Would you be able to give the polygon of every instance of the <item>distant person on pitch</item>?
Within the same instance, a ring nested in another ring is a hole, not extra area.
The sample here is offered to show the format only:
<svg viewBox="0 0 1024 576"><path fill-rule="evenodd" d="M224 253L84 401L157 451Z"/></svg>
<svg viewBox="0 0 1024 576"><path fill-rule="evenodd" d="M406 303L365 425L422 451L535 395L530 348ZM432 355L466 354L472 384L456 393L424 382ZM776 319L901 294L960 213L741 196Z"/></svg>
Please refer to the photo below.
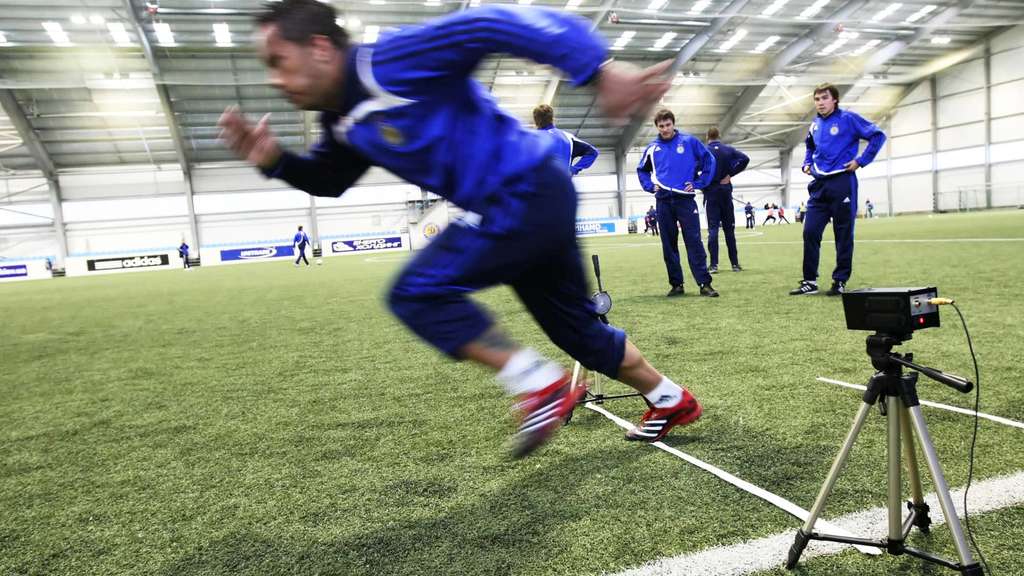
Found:
<svg viewBox="0 0 1024 576"><path fill-rule="evenodd" d="M190 269L189 256L189 245L183 240L181 244L178 249L179 258L183 261L183 265L184 269Z"/></svg>
<svg viewBox="0 0 1024 576"><path fill-rule="evenodd" d="M866 211L866 217L868 218L872 218L873 216L873 212L874 206L870 199L867 199L865 203Z"/></svg>
<svg viewBox="0 0 1024 576"><path fill-rule="evenodd" d="M797 212L795 220L797 223L801 223L804 221L804 217L806 212L806 210L804 202L801 202L797 209Z"/></svg>
<svg viewBox="0 0 1024 576"><path fill-rule="evenodd" d="M857 210L857 169L870 164L887 138L879 128L856 113L839 108L839 91L834 85L826 83L816 87L813 94L817 117L813 120L805 140L806 148L803 171L814 178L808 185L809 196L803 229L803 279L791 295L814 294L818 292L817 280L821 240L825 226L832 220L835 239L836 265L832 275L832 285L826 294L832 296L842 295L852 272L854 241L854 228ZM863 152L858 156L859 141L863 139L869 141Z"/></svg>
<svg viewBox="0 0 1024 576"><path fill-rule="evenodd" d="M720 227L723 231L732 270L739 273L742 269L739 263L735 234L735 214L733 204L731 179L743 171L749 163L749 157L735 148L721 142L718 127L712 127L707 132L707 146L716 158L716 171L711 183L703 192L704 203L708 225L708 251L710 258L709 274L718 273L719 248L718 241L718 231Z"/></svg>
<svg viewBox="0 0 1024 576"><path fill-rule="evenodd" d="M785 216L785 213L784 206L780 206L778 208L778 212L779 223L780 225L783 221L787 224L791 224Z"/></svg>
<svg viewBox="0 0 1024 576"><path fill-rule="evenodd" d="M533 118L537 129L549 133L556 141L555 155L565 160L570 172L574 176L592 165L598 156L599 152L595 147L565 131L554 126L554 112L551 106L546 104L542 104L535 107L533 111Z"/></svg>
<svg viewBox="0 0 1024 576"><path fill-rule="evenodd" d="M707 257L701 239L699 213L695 196L697 188L702 190L710 185L716 170L715 157L699 139L676 129L674 113L664 108L656 113L654 122L659 134L645 149L637 169L638 178L645 191L655 194L663 254L670 285L669 297L682 296L684 279L680 261L678 238L681 229L691 274L699 285L701 296L718 297L719 293L711 285L712 278L707 267Z"/></svg>
<svg viewBox="0 0 1024 576"><path fill-rule="evenodd" d="M745 228L750 229L755 229L755 220L754 209L751 203L747 201L744 207L744 211L746 220Z"/></svg>
<svg viewBox="0 0 1024 576"><path fill-rule="evenodd" d="M575 234L577 196L563 157L557 156L554 138L535 130L526 130L471 77L477 65L491 53L504 53L560 68L576 86L593 85L599 107L613 120L623 120L654 105L671 86L664 76L670 61L645 69L609 60L605 40L586 19L549 9L486 5L383 34L374 45L350 45L346 31L336 25L334 8L317 0L287 0L266 4L256 24L258 49L270 72L270 82L300 108L321 111L322 140L303 156L282 150L265 117L254 127L233 107L221 117L222 137L230 148L263 171L313 195L338 197L372 166L379 166L452 202L466 211L406 265L387 296L391 310L419 336L454 359L470 359L493 368L509 393L517 396L521 421L513 440L512 455L522 458L550 438L584 393L562 366L510 340L468 296L472 292L499 284L509 284L552 341L584 366L628 384L643 394L651 406L627 440L660 441L673 427L692 423L703 413L699 402L688 392L654 369L620 329L605 325L594 315Z"/></svg>
<svg viewBox="0 0 1024 576"><path fill-rule="evenodd" d="M657 213L654 206L650 206L646 216L650 223L650 226L653 236L659 236L659 230L657 217Z"/></svg>
<svg viewBox="0 0 1024 576"><path fill-rule="evenodd" d="M777 224L777 220L775 216L775 204L765 204L765 210L767 210L767 215L765 219L762 224L762 226L765 226L769 220Z"/></svg>
<svg viewBox="0 0 1024 576"><path fill-rule="evenodd" d="M294 266L299 266L299 262L300 260L304 261L306 266L309 266L310 264L305 254L305 250L309 243L308 235L303 230L303 226L299 225L297 232L293 238L293 242L295 250L298 254Z"/></svg>

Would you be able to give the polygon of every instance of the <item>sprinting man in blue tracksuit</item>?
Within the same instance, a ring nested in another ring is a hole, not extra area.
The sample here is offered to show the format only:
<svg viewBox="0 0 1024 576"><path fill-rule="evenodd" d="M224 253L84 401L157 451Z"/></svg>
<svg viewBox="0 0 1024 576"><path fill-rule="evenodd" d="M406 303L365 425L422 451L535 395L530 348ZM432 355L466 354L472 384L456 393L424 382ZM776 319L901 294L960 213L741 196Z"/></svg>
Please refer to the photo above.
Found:
<svg viewBox="0 0 1024 576"><path fill-rule="evenodd" d="M513 439L513 456L525 456L550 437L583 394L563 367L510 340L467 295L494 284L509 284L551 340L583 365L635 387L652 405L626 438L652 442L662 439L672 427L696 421L703 409L692 395L653 368L620 329L604 325L593 312L575 234L576 194L563 158L555 156L555 139L537 130L528 130L501 109L483 87L471 78L475 68L486 55L500 51L560 68L576 85L593 85L607 116L622 120L656 103L671 85L664 77L669 61L643 70L627 64L608 62L605 42L582 18L547 9L494 5L457 12L442 18L384 34L375 44L350 45L345 31L336 25L334 8L316 0L285 0L267 5L257 20L257 43L272 83L299 108L322 111L323 140L302 156L282 150L265 117L253 126L232 106L219 121L226 146L271 177L280 178L312 195L338 197L371 166L379 166L458 205L466 212L412 259L389 290L388 301L392 312L423 339L454 358L474 360L498 370L498 379L519 399L520 425Z"/></svg>
<svg viewBox="0 0 1024 576"><path fill-rule="evenodd" d="M299 225L296 233L293 238L293 244L298 255L294 264L295 266L299 266L300 260L304 261L306 266L311 265L305 255L305 250L309 243L308 235L303 231L303 226Z"/></svg>
<svg viewBox="0 0 1024 576"><path fill-rule="evenodd" d="M716 171L715 157L698 138L675 129L674 114L665 108L655 114L654 122L660 134L644 150L637 171L643 190L655 194L662 249L670 286L669 297L684 295L684 281L678 245L679 225L681 227L690 270L699 286L701 296L718 297L719 293L712 288L700 232L699 213L695 197L697 189L705 190L711 183Z"/></svg>
<svg viewBox="0 0 1024 576"><path fill-rule="evenodd" d="M598 150L588 143L554 126L554 112L551 106L546 104L541 104L534 108L533 117L536 128L551 135L556 141L554 155L565 160L570 172L574 176L592 165L598 156Z"/></svg>
<svg viewBox="0 0 1024 576"><path fill-rule="evenodd" d="M708 251L710 259L709 273L717 273L719 257L718 232L719 228L723 229L731 266L734 272L742 271L739 261L735 235L735 216L733 204L731 178L745 170L750 160L748 156L731 146L721 143L718 127L711 127L707 133L708 147L716 159L716 170L710 185L704 189L704 202L708 225Z"/></svg>
<svg viewBox="0 0 1024 576"><path fill-rule="evenodd" d="M854 244L854 228L857 211L857 169L867 165L873 160L885 141L885 134L875 125L854 112L840 109L838 88L826 82L816 87L813 95L817 113L805 138L806 150L803 171L814 178L808 186L809 196L803 227L804 250L803 257L803 279L791 295L814 294L818 292L817 281L821 239L825 226L832 220L836 249L836 266L832 276L833 282L826 294L833 297L842 294L851 275ZM864 150L858 157L859 143L861 139L869 141Z"/></svg>

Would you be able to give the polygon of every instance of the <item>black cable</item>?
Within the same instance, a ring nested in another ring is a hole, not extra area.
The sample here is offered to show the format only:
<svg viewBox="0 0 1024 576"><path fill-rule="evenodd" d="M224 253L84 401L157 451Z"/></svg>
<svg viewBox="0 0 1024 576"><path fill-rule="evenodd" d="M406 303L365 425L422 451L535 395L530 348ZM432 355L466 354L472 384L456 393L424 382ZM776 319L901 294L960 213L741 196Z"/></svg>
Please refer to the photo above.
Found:
<svg viewBox="0 0 1024 576"><path fill-rule="evenodd" d="M974 426L972 440L969 452L969 462L968 477L963 497L964 523L969 538L981 561L985 573L991 575L993 574L983 554L974 537L969 518L968 507L968 495L972 483L974 464L975 447L979 428L980 392L980 374L971 338L963 315L955 303L951 303L958 314L964 329L972 359L974 365L975 377L974 381L976 394L974 409Z"/></svg>

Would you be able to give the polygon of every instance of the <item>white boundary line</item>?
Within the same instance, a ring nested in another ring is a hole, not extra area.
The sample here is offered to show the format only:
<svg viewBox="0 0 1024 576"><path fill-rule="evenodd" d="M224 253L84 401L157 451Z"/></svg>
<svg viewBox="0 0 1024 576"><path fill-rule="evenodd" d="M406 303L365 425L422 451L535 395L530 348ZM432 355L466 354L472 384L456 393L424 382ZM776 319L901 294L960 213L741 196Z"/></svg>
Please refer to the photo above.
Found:
<svg viewBox="0 0 1024 576"><path fill-rule="evenodd" d="M650 445L674 455L699 468L708 472L726 482L765 501L804 522L809 515L808 511L782 497L750 483L701 460L667 445L662 442L655 442ZM619 426L627 430L633 428L633 424L591 403L586 403L585 407L606 417ZM819 518L814 527L824 532L850 536L854 536L840 527ZM881 552L875 548L863 546L854 546L860 551L869 555L877 555Z"/></svg>
<svg viewBox="0 0 1024 576"><path fill-rule="evenodd" d="M971 416L976 415L974 410L957 407L933 402L921 399L919 404L931 407ZM978 417L1016 428L1024 429L1024 423L1010 419L979 412ZM854 384L838 380L822 377L817 377L816 380L849 388L864 391L868 388L863 385Z"/></svg>
<svg viewBox="0 0 1024 576"><path fill-rule="evenodd" d="M701 576L739 576L759 571L781 567L785 562L796 531L795 529L732 545L710 548L689 554L656 560L619 573L614 576L665 576L674 575ZM971 489L969 505L972 515L1018 505L1024 502L1024 471L1012 475L989 479L975 483ZM887 509L880 507L838 517L832 521L849 531L870 537L884 538L887 522ZM811 541L801 557L802 562L810 557L840 553L844 549L843 545L827 542ZM944 524L945 520L934 494L925 496L934 525ZM958 515L962 519L963 490L957 490L951 493ZM986 539L982 536L981 541L983 545Z"/></svg>

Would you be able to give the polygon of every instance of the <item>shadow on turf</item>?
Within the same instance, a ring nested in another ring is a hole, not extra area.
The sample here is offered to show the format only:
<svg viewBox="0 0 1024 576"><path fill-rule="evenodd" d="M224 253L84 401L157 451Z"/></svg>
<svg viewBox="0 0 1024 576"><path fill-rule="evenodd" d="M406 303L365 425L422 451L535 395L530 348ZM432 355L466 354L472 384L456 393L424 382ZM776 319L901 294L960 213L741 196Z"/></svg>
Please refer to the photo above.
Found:
<svg viewBox="0 0 1024 576"><path fill-rule="evenodd" d="M515 464L533 469L513 484L501 484L499 488L431 518L391 524L349 536L325 541L306 541L292 537L297 534L330 533L331 525L304 526L289 531L288 539L275 539L272 531L256 526L230 533L164 567L160 574L178 576L192 574L335 574L343 575L480 574L527 574L552 571L551 560L566 549L586 544L559 539L561 530L588 515L589 507L572 504L572 487L565 484L566 475L578 480L603 474L635 458L634 446L624 445L619 449L557 455L542 453ZM402 498L446 497L451 490L434 482L411 481L408 485L393 483L381 489L402 490ZM267 526L274 525L274 519L267 519Z"/></svg>

